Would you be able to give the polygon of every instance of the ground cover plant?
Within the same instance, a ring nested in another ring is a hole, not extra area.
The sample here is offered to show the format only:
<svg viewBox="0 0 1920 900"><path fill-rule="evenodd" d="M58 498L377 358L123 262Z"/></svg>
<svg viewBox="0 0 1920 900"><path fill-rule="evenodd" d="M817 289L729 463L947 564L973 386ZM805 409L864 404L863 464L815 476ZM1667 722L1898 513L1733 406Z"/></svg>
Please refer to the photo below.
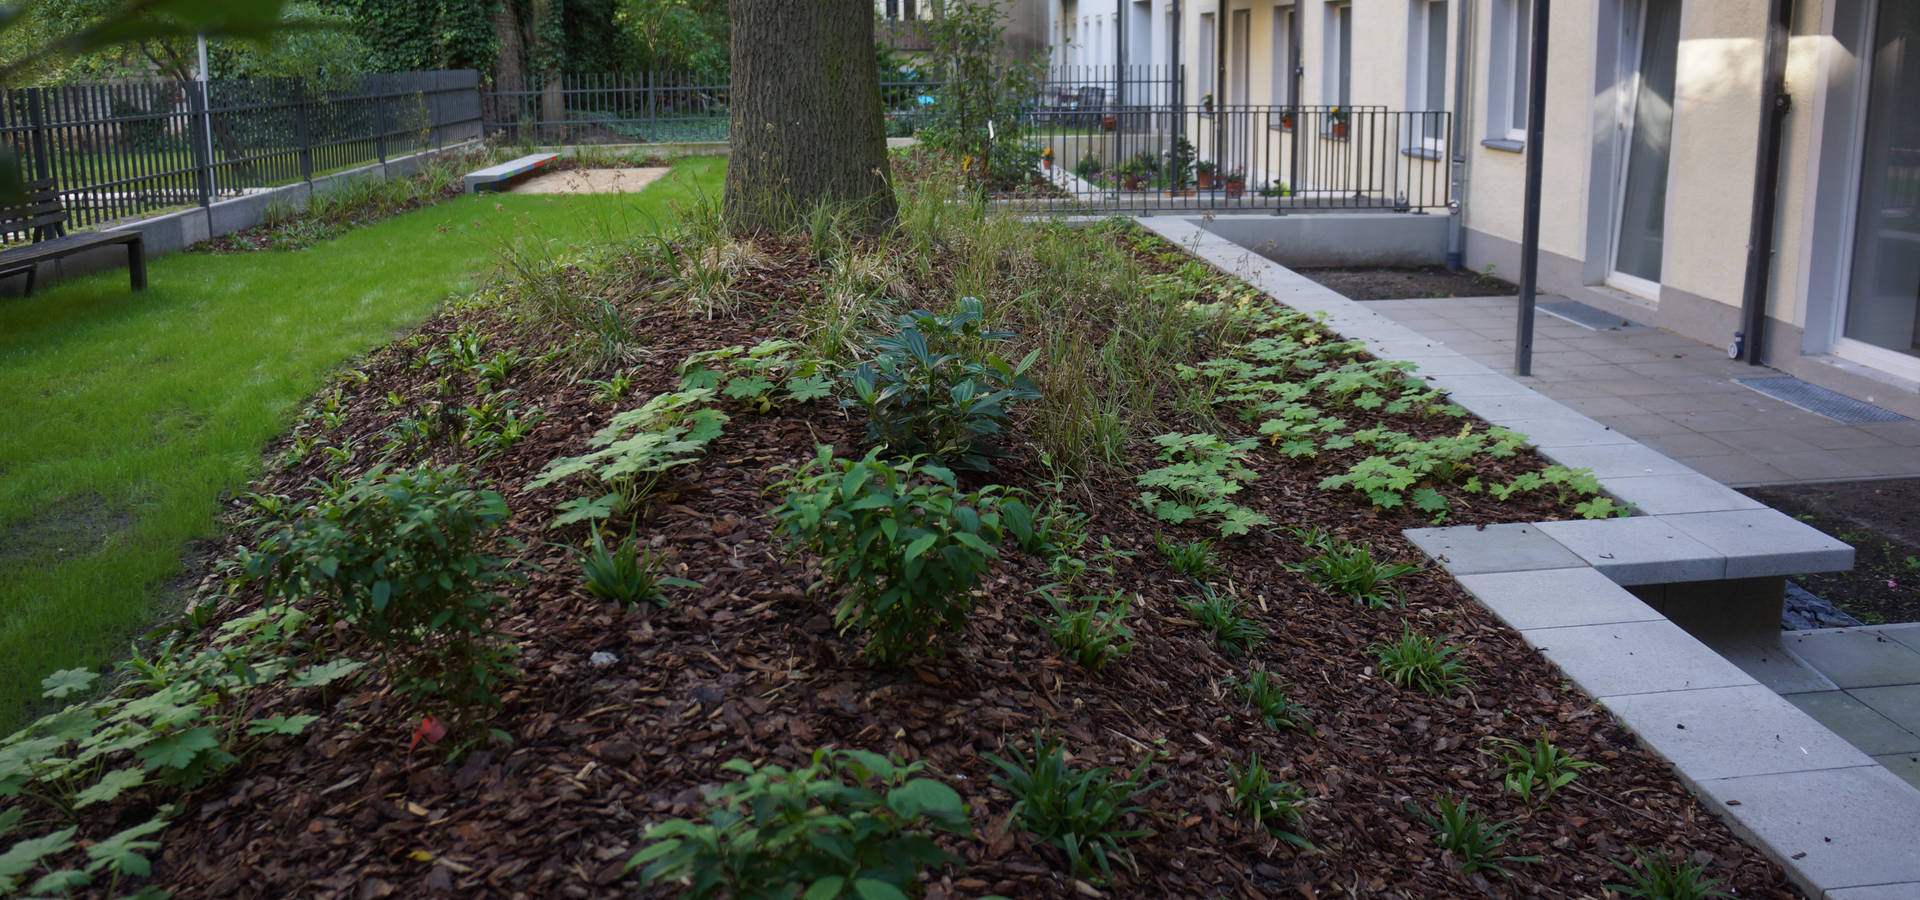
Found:
<svg viewBox="0 0 1920 900"><path fill-rule="evenodd" d="M1032 225L1002 216L944 179L906 182L900 231L878 240L819 230L735 242L697 207L670 234L516 255L509 277L338 373L282 440L213 560L244 558L263 524L322 517L326 498L375 472L459 465L466 490L497 493L511 512L475 551L510 561L487 625L515 649L491 707L401 690L406 671L383 663L396 649L344 616L323 590L284 602L226 566L198 571L195 604L168 646L112 673L63 671L44 686L59 701L102 690L0 746L0 787L23 816L0 841L23 850L8 889L94 864L87 848L138 843L147 884L181 894L681 896L722 858L828 894L897 891L931 897L1596 895L1648 851L1700 862L1740 896L1791 896L1783 874L1724 827L1603 712L1435 570L1397 574L1392 603L1360 603L1312 582L1301 568L1315 551L1286 528L1317 528L1384 560L1417 559L1399 529L1432 521L1430 511L1317 485L1371 455L1359 432L1395 430L1420 443L1484 427L1441 410L1392 370L1130 226ZM1009 402L990 472L947 467L871 431L855 373L914 310L952 317L970 296L1001 340L955 343L968 359L1025 360L1034 395ZM572 502L609 493L585 472L541 481L553 464L590 455L615 420L666 395L718 429L616 513L555 524ZM1273 522L1224 536L1214 520L1167 522L1142 503L1140 476L1163 465L1161 435L1215 435L1250 473L1230 501ZM1521 446L1467 457L1472 476L1421 480L1463 525L1579 515L1553 490L1466 491L1468 479L1506 486L1545 466ZM1544 729L1570 758L1598 763L1552 793L1519 796L1489 738L1532 741ZM1373 651L1406 635L1429 640L1473 679L1441 695L1393 683ZM651 558L669 602L626 603L591 584L579 560L627 545ZM1342 420L1310 455L1287 453L1260 431L1269 404L1311 404ZM507 446L476 446L460 411L504 398L543 414ZM1228 643L1188 605L1211 598L1247 640ZM913 565L947 567L932 592L902 583ZM1286 369L1208 377L1212 359ZM106 749L139 728L139 749Z"/></svg>

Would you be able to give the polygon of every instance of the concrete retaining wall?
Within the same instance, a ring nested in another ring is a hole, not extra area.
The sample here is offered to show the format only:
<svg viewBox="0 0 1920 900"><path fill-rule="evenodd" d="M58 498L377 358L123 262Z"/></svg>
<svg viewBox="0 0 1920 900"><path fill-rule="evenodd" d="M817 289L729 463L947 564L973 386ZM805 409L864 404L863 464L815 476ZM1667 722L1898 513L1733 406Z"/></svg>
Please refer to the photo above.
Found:
<svg viewBox="0 0 1920 900"><path fill-rule="evenodd" d="M1268 214L1219 216L1209 219L1189 219L1190 223L1287 267L1336 266L1417 266L1445 264L1449 216L1400 213L1305 213L1278 216Z"/></svg>

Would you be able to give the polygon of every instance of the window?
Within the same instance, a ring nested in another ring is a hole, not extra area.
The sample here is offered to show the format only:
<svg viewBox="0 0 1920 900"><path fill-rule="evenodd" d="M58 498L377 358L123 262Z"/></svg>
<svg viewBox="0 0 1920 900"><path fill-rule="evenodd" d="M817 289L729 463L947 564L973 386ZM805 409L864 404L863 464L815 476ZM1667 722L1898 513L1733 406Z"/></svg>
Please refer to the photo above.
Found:
<svg viewBox="0 0 1920 900"><path fill-rule="evenodd" d="M1272 53L1273 65L1270 103L1275 105L1294 106L1298 105L1296 70L1298 66L1298 48L1295 42L1296 32L1295 7L1290 6L1275 6L1273 12L1273 34Z"/></svg>
<svg viewBox="0 0 1920 900"><path fill-rule="evenodd" d="M1199 30L1196 63L1199 70L1198 84L1203 100L1212 96L1215 91L1214 79L1215 75L1215 16L1211 13L1203 13L1199 18Z"/></svg>
<svg viewBox="0 0 1920 900"><path fill-rule="evenodd" d="M1325 77L1322 89L1322 103L1344 107L1351 104L1351 55L1352 41L1350 4L1330 4L1326 7L1323 54L1325 67Z"/></svg>
<svg viewBox="0 0 1920 900"><path fill-rule="evenodd" d="M1446 111L1446 69L1448 45L1448 3L1444 0L1413 0L1409 9L1409 25L1407 47L1407 109L1414 113L1438 113ZM1413 115L1409 136L1408 149L1442 151L1445 134L1445 117L1440 115Z"/></svg>
<svg viewBox="0 0 1920 900"><path fill-rule="evenodd" d="M919 18L916 0L876 0L876 11L884 21L911 21Z"/></svg>
<svg viewBox="0 0 1920 900"><path fill-rule="evenodd" d="M1524 142L1526 134L1531 48L1531 0L1494 0L1493 7L1487 138L1503 148L1518 149L1505 142Z"/></svg>

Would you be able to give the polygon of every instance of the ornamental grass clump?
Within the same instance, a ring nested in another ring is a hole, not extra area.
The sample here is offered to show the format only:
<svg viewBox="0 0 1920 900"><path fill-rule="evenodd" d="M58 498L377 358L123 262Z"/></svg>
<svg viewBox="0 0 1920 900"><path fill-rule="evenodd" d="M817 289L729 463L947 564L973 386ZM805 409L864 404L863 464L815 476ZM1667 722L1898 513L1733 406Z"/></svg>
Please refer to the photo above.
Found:
<svg viewBox="0 0 1920 900"><path fill-rule="evenodd" d="M834 614L841 631L859 630L868 634L867 655L881 663L898 663L929 647L939 636L960 630L972 603L970 593L998 553L995 547L1002 537L997 486L970 493L959 492L953 471L920 459L892 463L882 460L878 448L860 460L835 459L831 447L821 446L817 454L774 487L785 495L773 513L778 527L795 546L819 554L822 572L845 592Z"/></svg>

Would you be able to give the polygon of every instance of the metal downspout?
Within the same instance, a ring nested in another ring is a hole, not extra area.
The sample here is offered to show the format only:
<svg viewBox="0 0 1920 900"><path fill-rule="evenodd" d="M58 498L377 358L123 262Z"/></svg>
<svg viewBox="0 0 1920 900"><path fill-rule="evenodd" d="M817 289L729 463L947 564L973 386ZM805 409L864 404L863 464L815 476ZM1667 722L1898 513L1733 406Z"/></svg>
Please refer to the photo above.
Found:
<svg viewBox="0 0 1920 900"><path fill-rule="evenodd" d="M1770 286L1781 146L1786 115L1792 103L1784 82L1787 44L1793 15L1791 0L1770 0L1764 48L1761 123L1759 132L1746 271L1742 303L1742 329L1736 333L1729 349L1729 358L1745 357L1752 366L1764 365L1766 317Z"/></svg>
<svg viewBox="0 0 1920 900"><path fill-rule="evenodd" d="M1467 187L1470 175L1470 90L1475 46L1473 40L1476 3L1458 4L1459 14L1457 23L1455 81L1450 174L1452 178L1453 220L1448 232L1447 265L1451 270L1464 267L1464 237L1467 206Z"/></svg>

